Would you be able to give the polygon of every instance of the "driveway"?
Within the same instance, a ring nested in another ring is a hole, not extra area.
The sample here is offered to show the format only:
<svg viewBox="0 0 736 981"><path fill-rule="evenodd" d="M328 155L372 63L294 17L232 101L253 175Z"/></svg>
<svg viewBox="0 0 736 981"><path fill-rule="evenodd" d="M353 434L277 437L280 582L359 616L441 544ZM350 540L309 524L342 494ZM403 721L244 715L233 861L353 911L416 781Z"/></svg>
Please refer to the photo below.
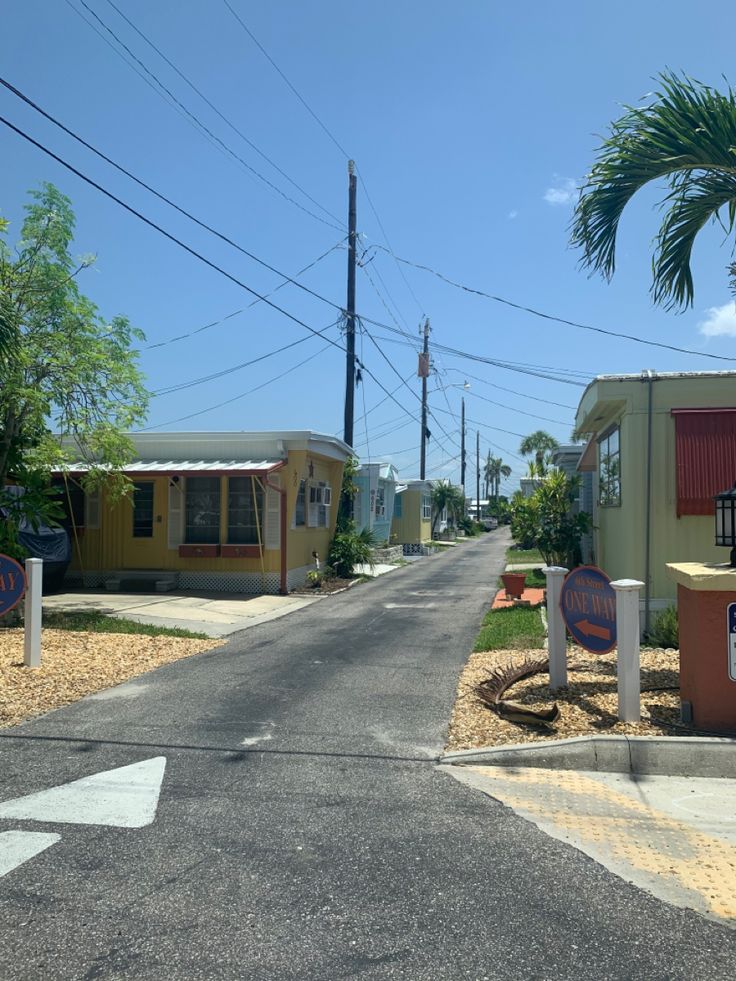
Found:
<svg viewBox="0 0 736 981"><path fill-rule="evenodd" d="M735 933L685 910L673 909L614 876L586 856L543 832L488 796L454 781L437 768L458 677L502 568L507 536L491 534L479 540L240 634L216 651L174 664L0 735L0 835L5 837L6 873L0 898L0 941L3 979L263 979L428 979L619 979L732 981L736 952Z"/></svg>
<svg viewBox="0 0 736 981"><path fill-rule="evenodd" d="M299 594L284 596L271 595L241 596L225 593L194 593L190 592L144 593L93 592L81 590L45 596L43 600L44 611L97 611L113 617L129 619L137 622L167 627L178 627L200 632L212 637L223 637L255 625L273 620L317 602L322 597Z"/></svg>

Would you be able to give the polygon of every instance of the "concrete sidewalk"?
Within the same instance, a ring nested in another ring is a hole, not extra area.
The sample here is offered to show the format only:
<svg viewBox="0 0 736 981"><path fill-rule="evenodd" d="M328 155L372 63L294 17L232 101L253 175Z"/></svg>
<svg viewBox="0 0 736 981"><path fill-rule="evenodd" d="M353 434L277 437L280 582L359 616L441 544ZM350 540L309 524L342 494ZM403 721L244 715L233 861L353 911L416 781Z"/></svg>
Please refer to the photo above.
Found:
<svg viewBox="0 0 736 981"><path fill-rule="evenodd" d="M43 600L44 611L97 611L110 616L163 627L177 627L203 633L211 637L221 637L281 617L319 601L323 597L316 595L291 594L287 596L271 595L240 596L231 594L201 592L196 594L190 592L150 593L119 593L79 591L47 596Z"/></svg>
<svg viewBox="0 0 736 981"><path fill-rule="evenodd" d="M456 779L497 799L550 836L573 846L628 882L669 903L712 917L731 927L736 927L736 780L546 769L487 766L441 767Z"/></svg>

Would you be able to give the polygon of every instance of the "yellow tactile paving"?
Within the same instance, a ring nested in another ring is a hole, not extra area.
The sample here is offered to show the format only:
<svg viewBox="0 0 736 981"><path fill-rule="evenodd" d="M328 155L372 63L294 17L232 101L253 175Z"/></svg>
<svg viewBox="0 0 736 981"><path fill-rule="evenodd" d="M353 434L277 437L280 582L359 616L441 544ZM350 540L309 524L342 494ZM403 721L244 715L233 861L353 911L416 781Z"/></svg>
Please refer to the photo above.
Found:
<svg viewBox="0 0 736 981"><path fill-rule="evenodd" d="M480 776L483 789L550 834L570 843L622 877L672 903L718 917L736 926L736 844L704 832L602 782L604 776L573 771L473 766L464 768Z"/></svg>

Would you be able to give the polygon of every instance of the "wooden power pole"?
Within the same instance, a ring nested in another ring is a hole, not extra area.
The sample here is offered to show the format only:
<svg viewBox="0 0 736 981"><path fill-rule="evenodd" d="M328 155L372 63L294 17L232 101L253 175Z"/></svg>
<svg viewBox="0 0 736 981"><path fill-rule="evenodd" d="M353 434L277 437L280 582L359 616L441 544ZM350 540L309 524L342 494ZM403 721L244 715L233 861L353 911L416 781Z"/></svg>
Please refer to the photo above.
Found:
<svg viewBox="0 0 736 981"><path fill-rule="evenodd" d="M425 480L426 462L427 420L427 380L429 373L429 336L430 328L429 319L425 319L424 334L423 351L419 359L419 373L422 378L422 398L421 421L420 480Z"/></svg>
<svg viewBox="0 0 736 981"><path fill-rule="evenodd" d="M348 160L349 186L348 235L348 262L346 340L346 378L344 420L344 442L349 446L353 447L354 431L355 354L355 308L356 286L356 197L357 185L354 161Z"/></svg>
<svg viewBox="0 0 736 981"><path fill-rule="evenodd" d="M476 511L476 519L480 520L481 507L480 504L480 476L481 472L480 463L480 440L479 431L477 431L476 436L476 500L477 504Z"/></svg>

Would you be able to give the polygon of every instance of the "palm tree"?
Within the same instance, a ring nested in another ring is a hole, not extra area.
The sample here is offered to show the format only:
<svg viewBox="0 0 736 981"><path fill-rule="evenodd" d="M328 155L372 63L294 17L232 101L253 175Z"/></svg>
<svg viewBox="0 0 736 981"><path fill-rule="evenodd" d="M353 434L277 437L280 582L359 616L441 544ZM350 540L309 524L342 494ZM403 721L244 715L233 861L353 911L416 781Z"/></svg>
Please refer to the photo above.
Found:
<svg viewBox="0 0 736 981"><path fill-rule="evenodd" d="M484 495L487 500L489 496L489 486L493 485L495 479L494 470L495 459L491 454L489 449L484 469L483 476L484 479L485 491Z"/></svg>
<svg viewBox="0 0 736 981"><path fill-rule="evenodd" d="M652 291L654 302L669 308L692 306L694 291L689 259L696 235L709 220L718 221L730 235L736 220L736 96L731 88L724 94L683 76L665 72L658 77L662 89L648 106L628 109L612 126L610 134L604 141L575 208L570 242L582 250L582 264L610 279L615 271L615 247L619 222L624 208L640 188L659 179L667 185L664 217L655 242ZM736 292L736 262L729 265L732 291Z"/></svg>
<svg viewBox="0 0 736 981"><path fill-rule="evenodd" d="M436 526L442 512L446 510L449 517L456 521L463 517L465 506L465 498L461 491L448 481L440 480L435 483L432 489L432 509L433 513L432 524L432 532L434 533Z"/></svg>
<svg viewBox="0 0 736 981"><path fill-rule="evenodd" d="M534 453L535 458L534 462L538 476L543 476L546 472L549 453L558 447L559 443L555 438L545 431L538 430L524 438L521 443L519 451L522 455L527 456Z"/></svg>
<svg viewBox="0 0 736 981"><path fill-rule="evenodd" d="M507 478L511 476L512 470L510 466L503 463L502 459L498 458L497 462L498 466L495 481L495 500L498 505L500 490L500 482L501 478Z"/></svg>

